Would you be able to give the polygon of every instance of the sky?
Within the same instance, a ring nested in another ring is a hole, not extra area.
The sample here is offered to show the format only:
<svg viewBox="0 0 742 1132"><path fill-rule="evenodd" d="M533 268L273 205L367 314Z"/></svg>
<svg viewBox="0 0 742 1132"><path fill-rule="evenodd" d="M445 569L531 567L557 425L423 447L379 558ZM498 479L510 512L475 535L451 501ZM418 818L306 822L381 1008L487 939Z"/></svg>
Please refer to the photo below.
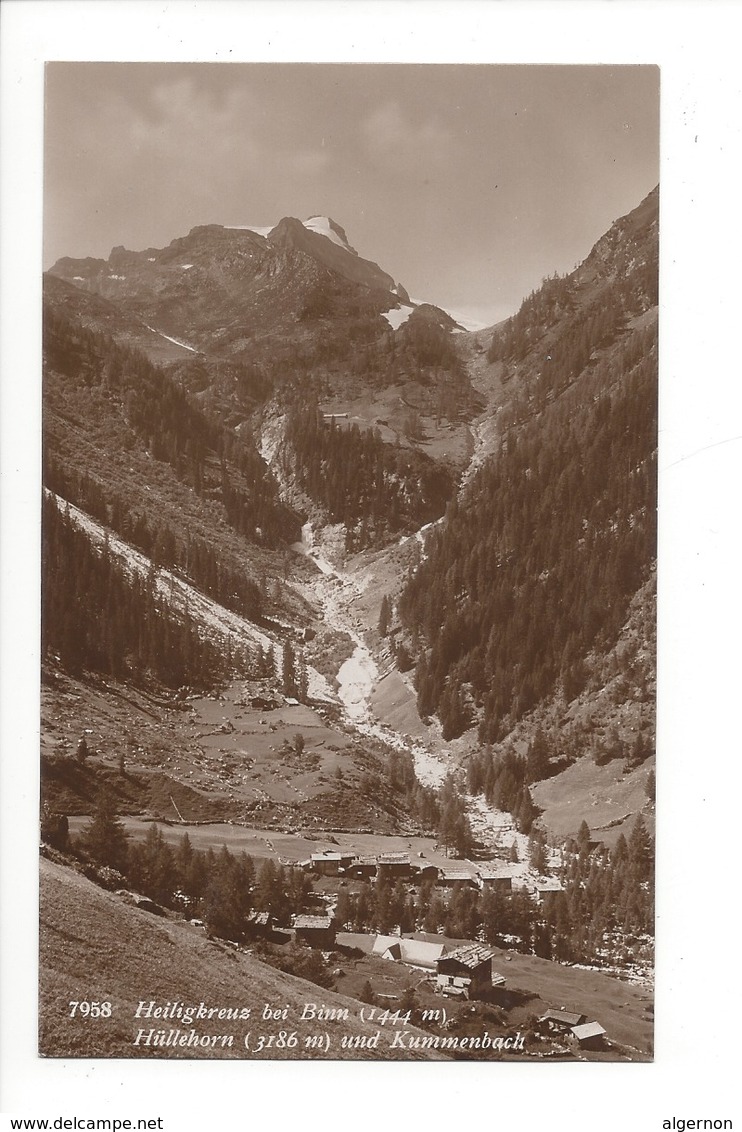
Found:
<svg viewBox="0 0 742 1132"><path fill-rule="evenodd" d="M528 66L404 64L160 63L58 63L47 63L45 100L44 267L63 255L107 257L116 244L135 250L164 246L198 224L273 225L283 216L329 215L343 226L359 254L380 264L416 298L433 302L485 326L511 314L547 274L572 270L614 220L634 208L659 180L659 68L652 66Z"/></svg>

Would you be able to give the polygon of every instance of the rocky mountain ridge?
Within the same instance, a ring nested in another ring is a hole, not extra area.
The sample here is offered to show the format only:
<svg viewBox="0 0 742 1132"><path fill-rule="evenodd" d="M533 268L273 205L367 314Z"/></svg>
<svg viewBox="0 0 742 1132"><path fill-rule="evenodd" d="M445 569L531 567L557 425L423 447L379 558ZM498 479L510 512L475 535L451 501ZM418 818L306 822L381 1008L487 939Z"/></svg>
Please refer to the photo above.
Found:
<svg viewBox="0 0 742 1132"><path fill-rule="evenodd" d="M352 315L378 319L384 311L412 305L404 288L373 262L363 259L350 245L343 229L329 218L313 217L314 227L286 216L265 235L250 228L228 228L214 224L198 226L163 249L150 248L137 252L114 246L108 259L62 257L48 273L116 303L122 310L160 333L180 337L194 350L236 357L243 353L249 340L322 317Z"/></svg>

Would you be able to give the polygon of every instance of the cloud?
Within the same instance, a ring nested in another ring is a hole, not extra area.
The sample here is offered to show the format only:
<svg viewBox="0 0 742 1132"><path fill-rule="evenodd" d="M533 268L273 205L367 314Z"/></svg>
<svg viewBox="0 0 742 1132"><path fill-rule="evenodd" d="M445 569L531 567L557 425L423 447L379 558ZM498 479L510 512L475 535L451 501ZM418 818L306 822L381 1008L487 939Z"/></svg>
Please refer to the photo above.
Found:
<svg viewBox="0 0 742 1132"><path fill-rule="evenodd" d="M421 161L439 163L447 160L454 137L451 131L435 117L430 117L417 123L413 122L403 111L399 103L395 101L387 101L369 114L362 124L361 133L367 152L375 160L400 162L406 165L418 165Z"/></svg>
<svg viewBox="0 0 742 1132"><path fill-rule="evenodd" d="M221 160L255 160L261 156L256 130L261 113L245 87L234 87L224 95L213 91L188 76L163 80L153 85L147 104L133 113L129 106L129 135L133 143L143 151L156 151L160 158L166 157L193 165L209 165Z"/></svg>

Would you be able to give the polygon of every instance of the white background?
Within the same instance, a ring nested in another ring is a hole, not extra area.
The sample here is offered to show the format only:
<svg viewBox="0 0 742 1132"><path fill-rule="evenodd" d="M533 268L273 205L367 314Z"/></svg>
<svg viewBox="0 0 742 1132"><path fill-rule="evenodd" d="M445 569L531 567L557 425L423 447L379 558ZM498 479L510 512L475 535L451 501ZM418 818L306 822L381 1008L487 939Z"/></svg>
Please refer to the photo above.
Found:
<svg viewBox="0 0 742 1132"><path fill-rule="evenodd" d="M740 597L741 378L739 357L742 112L739 53L742 8L735 3L653 2L426 0L168 3L109 0L3 0L1 18L2 50L2 367L0 371L2 714L2 1004L0 1110L20 1116L163 1117L168 1132L260 1123L278 1127L378 1129L382 1126L575 1129L658 1130L668 1118L738 1118L739 919ZM44 1061L36 1057L38 762L38 562L43 62L52 59L513 63L659 63L662 83L661 208L660 650L657 1051L653 1065L476 1065Z"/></svg>

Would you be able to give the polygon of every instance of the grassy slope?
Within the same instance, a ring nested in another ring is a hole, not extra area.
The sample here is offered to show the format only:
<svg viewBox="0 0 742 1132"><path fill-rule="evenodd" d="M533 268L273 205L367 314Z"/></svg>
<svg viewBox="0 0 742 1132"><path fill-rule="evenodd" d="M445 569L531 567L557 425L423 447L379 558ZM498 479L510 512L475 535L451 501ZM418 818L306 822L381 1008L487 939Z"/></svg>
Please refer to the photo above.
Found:
<svg viewBox="0 0 742 1132"><path fill-rule="evenodd" d="M69 814L89 814L103 782L112 790L122 813L145 813L162 820L176 820L179 812L186 821L297 822L301 824L375 828L391 834L406 823L398 808L399 799L384 791L378 798L367 797L361 788L368 772L384 777L384 753L374 740L356 739L308 706L284 704L276 709L249 707L252 683L235 682L218 697L202 697L180 705L155 694L109 681L75 680L47 669L42 693L42 793L53 809ZM93 754L81 768L72 756L83 732ZM305 747L300 756L293 748L296 734L304 735ZM125 758L126 776L118 774L118 757Z"/></svg>
<svg viewBox="0 0 742 1132"><path fill-rule="evenodd" d="M621 833L628 837L637 816L640 812L651 831L653 824L653 810L648 801L646 790L647 779L655 764L654 756L628 774L624 774L624 761L613 761L599 768L590 756L584 756L556 777L537 784L531 791L535 804L544 810L542 821L554 835L566 837L575 833L583 819L587 821L593 836L613 845Z"/></svg>
<svg viewBox="0 0 742 1132"><path fill-rule="evenodd" d="M528 735L528 723L540 723L548 733L550 728L558 728L577 760L559 774L530 788L535 804L543 810L541 822L557 838L576 834L583 818L595 835L612 846L622 831L627 837L639 813L651 832L654 826L654 808L647 795L647 780L656 763L653 755L632 771L624 758L615 759L600 767L594 762L594 750L613 732L627 754L639 732L643 733L649 750L654 744L656 677L656 589L654 573L631 601L628 618L614 647L604 656L592 657L587 689L568 706L557 698L520 727L518 737L522 742Z"/></svg>
<svg viewBox="0 0 742 1132"><path fill-rule="evenodd" d="M358 1020L359 1003L266 966L251 956L206 940L202 932L183 923L157 917L129 905L70 870L42 858L40 918L40 1053L56 1057L249 1057L241 1041L249 1029L252 1036L296 1030L300 1048L273 1052L270 1057L392 1057L383 1033L377 1050L350 1052L338 1048L343 1035L373 1035L377 1029ZM252 1007L250 1022L207 1020L193 1023L202 1034L234 1033L236 1043L232 1049L179 1049L133 1046L138 1027L178 1028L179 1022L137 1021L133 1015L140 1001L154 1000L161 1004L178 1001L192 1006ZM68 1017L70 1000L112 1001L114 1013L110 1019L86 1020ZM348 1008L349 1021L299 1021L305 1004L311 1002L337 1009ZM306 1035L328 1032L334 1047L327 1053L301 1049ZM290 1010L287 1022L264 1023L260 1017L266 1004Z"/></svg>

